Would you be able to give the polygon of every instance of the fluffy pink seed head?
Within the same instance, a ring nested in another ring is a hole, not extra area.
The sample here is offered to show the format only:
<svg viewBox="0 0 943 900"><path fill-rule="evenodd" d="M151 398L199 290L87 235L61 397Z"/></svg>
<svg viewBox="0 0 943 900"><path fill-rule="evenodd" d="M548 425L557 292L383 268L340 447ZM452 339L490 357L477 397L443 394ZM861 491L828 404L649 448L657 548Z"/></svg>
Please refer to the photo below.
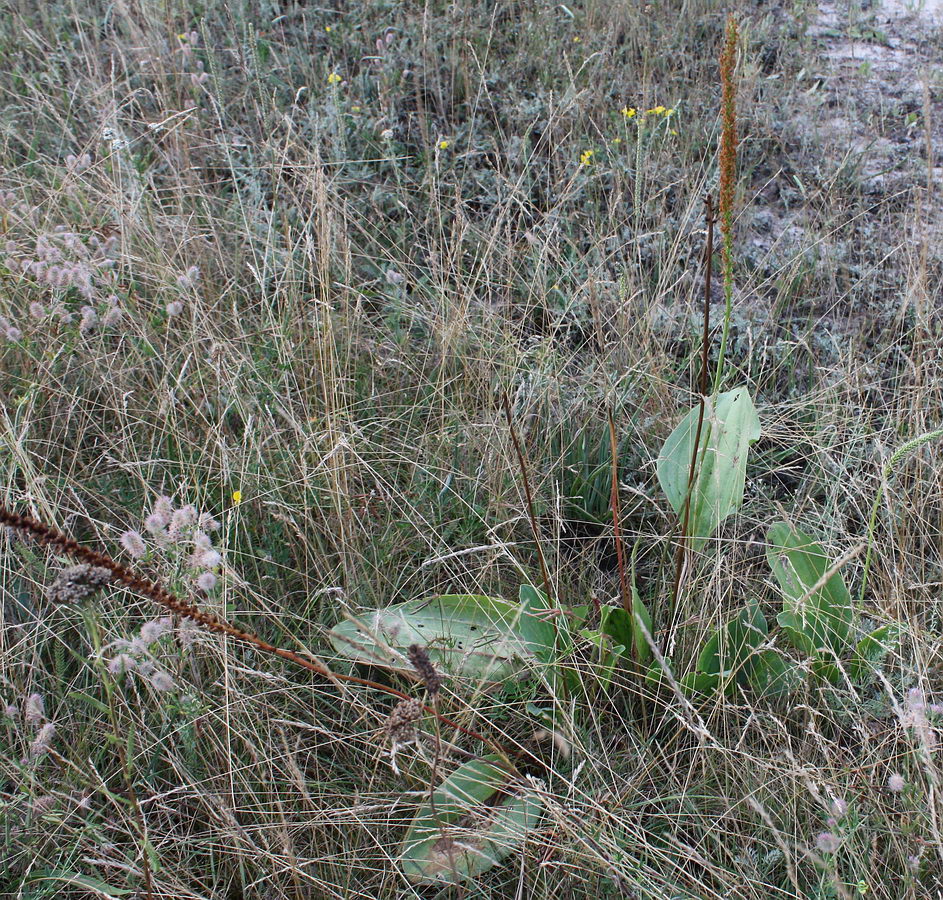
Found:
<svg viewBox="0 0 943 900"><path fill-rule="evenodd" d="M41 756L49 750L56 728L53 723L46 723L40 730L34 739L30 747L30 756L34 758Z"/></svg>
<svg viewBox="0 0 943 900"><path fill-rule="evenodd" d="M220 565L222 561L222 556L217 550L208 550L200 553L197 559L199 565L207 569L211 569Z"/></svg>
<svg viewBox="0 0 943 900"><path fill-rule="evenodd" d="M888 790L894 793L899 793L903 791L906 783L902 775L898 773L892 773L887 780L887 786Z"/></svg>
<svg viewBox="0 0 943 900"><path fill-rule="evenodd" d="M170 630L172 623L170 617L163 617L148 622L143 625L140 630L140 635L141 641L148 645L152 644L158 640Z"/></svg>
<svg viewBox="0 0 943 900"><path fill-rule="evenodd" d="M816 847L820 852L827 853L833 853L837 851L840 845L840 841L838 837L831 832L821 832L816 839Z"/></svg>
<svg viewBox="0 0 943 900"><path fill-rule="evenodd" d="M137 661L130 655L125 653L121 653L109 660L107 668L110 673L116 675L122 674L133 669L137 666Z"/></svg>
<svg viewBox="0 0 943 900"><path fill-rule="evenodd" d="M209 592L213 590L217 583L217 577L214 573L207 571L200 574L196 580L196 583L199 589L205 592Z"/></svg>
<svg viewBox="0 0 943 900"><path fill-rule="evenodd" d="M177 541L184 537L195 525L197 521L197 512L195 507L191 505L187 505L174 511L171 517L169 528L169 534L172 540Z"/></svg>
<svg viewBox="0 0 943 900"><path fill-rule="evenodd" d="M218 530L220 526L220 523L207 513L202 513L199 518L198 525L201 531L206 532L214 532Z"/></svg>
<svg viewBox="0 0 943 900"><path fill-rule="evenodd" d="M45 710L44 701L42 695L38 693L33 693L28 696L25 704L24 713L24 717L28 723L36 725L45 719Z"/></svg>
<svg viewBox="0 0 943 900"><path fill-rule="evenodd" d="M172 690L174 686L174 682L172 678L167 672L160 670L155 670L150 677L150 683L154 689L163 692Z"/></svg>
<svg viewBox="0 0 943 900"><path fill-rule="evenodd" d="M138 531L128 530L121 535L120 542L123 548L135 559L140 559L144 557L146 553L146 545L142 536Z"/></svg>
<svg viewBox="0 0 943 900"><path fill-rule="evenodd" d="M173 504L169 497L161 495L157 498L152 507L151 514L159 518L162 525L166 526L170 523L174 510Z"/></svg>
<svg viewBox="0 0 943 900"><path fill-rule="evenodd" d="M843 799L837 798L832 801L830 808L831 815L836 819L841 819L847 814L848 808L848 803Z"/></svg>
<svg viewBox="0 0 943 900"><path fill-rule="evenodd" d="M150 513L144 520L144 526L147 531L155 535L162 532L165 526L165 523L162 517L154 513Z"/></svg>

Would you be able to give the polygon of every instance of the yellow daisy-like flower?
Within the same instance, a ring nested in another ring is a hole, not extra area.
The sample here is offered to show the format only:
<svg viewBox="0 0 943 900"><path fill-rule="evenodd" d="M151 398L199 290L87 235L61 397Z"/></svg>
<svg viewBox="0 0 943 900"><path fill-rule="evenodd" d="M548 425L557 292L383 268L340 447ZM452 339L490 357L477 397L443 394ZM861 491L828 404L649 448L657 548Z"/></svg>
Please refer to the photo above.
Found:
<svg viewBox="0 0 943 900"><path fill-rule="evenodd" d="M592 164L595 153L595 151L591 149L583 151L580 155L580 164L584 166Z"/></svg>
<svg viewBox="0 0 943 900"><path fill-rule="evenodd" d="M637 114L637 109L625 106L620 110L621 114L627 119L634 118Z"/></svg>
<svg viewBox="0 0 943 900"><path fill-rule="evenodd" d="M234 504L238 505L242 500L242 494L241 490L236 490L232 492L232 500Z"/></svg>
<svg viewBox="0 0 943 900"><path fill-rule="evenodd" d="M574 36L572 40L573 40L574 43L580 43L583 39L579 36Z"/></svg>
<svg viewBox="0 0 943 900"><path fill-rule="evenodd" d="M450 145L450 140L444 139L439 141L437 145L440 150L446 150Z"/></svg>
<svg viewBox="0 0 943 900"><path fill-rule="evenodd" d="M332 85L338 83L342 81L342 76L336 72L331 72L327 78L328 83Z"/></svg>
<svg viewBox="0 0 943 900"><path fill-rule="evenodd" d="M333 27L329 25L325 25L325 31L326 33L330 33L333 31Z"/></svg>
<svg viewBox="0 0 943 900"><path fill-rule="evenodd" d="M646 111L646 114L660 115L664 115L666 111L666 107L660 105L650 109Z"/></svg>

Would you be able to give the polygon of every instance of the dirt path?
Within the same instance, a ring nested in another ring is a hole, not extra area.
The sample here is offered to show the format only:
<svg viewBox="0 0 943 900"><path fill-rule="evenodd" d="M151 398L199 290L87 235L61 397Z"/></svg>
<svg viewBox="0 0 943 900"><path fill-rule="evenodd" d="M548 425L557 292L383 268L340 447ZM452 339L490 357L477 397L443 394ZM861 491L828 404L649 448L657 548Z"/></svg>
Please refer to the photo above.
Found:
<svg viewBox="0 0 943 900"><path fill-rule="evenodd" d="M828 99L818 126L840 155L843 143L849 174L855 176L865 193L887 197L927 183L927 173L925 116L929 114L934 180L943 174L939 162L943 154L943 113L933 96L943 85L940 80L943 63L943 0L887 0L863 10L861 3L819 2L819 15L807 34L816 40L826 64L823 86Z"/></svg>

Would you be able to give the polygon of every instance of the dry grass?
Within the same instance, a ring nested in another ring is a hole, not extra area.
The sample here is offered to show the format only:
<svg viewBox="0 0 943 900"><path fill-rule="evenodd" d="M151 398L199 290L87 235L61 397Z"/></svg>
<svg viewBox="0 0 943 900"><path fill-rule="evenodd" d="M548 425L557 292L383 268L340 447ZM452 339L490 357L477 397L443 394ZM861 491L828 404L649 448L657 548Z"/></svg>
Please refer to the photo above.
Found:
<svg viewBox="0 0 943 900"><path fill-rule="evenodd" d="M639 589L652 606L670 595L673 517L653 475L657 449L691 401L696 373L702 197L717 188L718 60L726 10L701 0L664 4L361 4L88 2L9 3L0 23L0 231L0 312L18 332L0 345L0 499L113 554L161 493L217 517L221 580L204 605L276 643L349 671L330 651L324 632L345 614L443 590L515 597L521 580L541 583L519 473L500 399L507 389L528 461L552 588L566 609L619 597L607 495L598 520L573 513L575 442L584 429L608 459L610 405L622 443L622 533L628 548L639 540ZM940 85L931 79L910 128L908 100L867 108L873 133L896 148L891 174L873 172L870 147L847 157L822 117L859 114L867 96L830 77L815 6L769 4L740 12L740 164L728 361L757 401L764 434L751 459L746 503L691 572L681 597L676 659L688 663L710 631L752 596L774 617L777 601L761 547L767 525L783 516L820 536L835 559L865 541L873 500L883 486L863 617L904 623L905 639L872 687L811 685L779 705L738 694L696 708L676 697L650 698L647 723L639 715L639 680L625 667L604 687L591 645L576 640L577 689L556 705L536 680L484 695L453 679L446 690L461 722L537 753L547 814L522 850L455 896L702 898L840 897L925 898L943 891L937 711L915 719L913 687L932 705L940 696L943 443L927 442L882 478L883 463L906 441L941 426L943 359L940 355L938 201L925 187L940 126L929 115ZM108 671L114 641L133 639L160 611L124 590L111 589L86 608L52 607L44 596L62 561L8 535L0 539L0 702L0 896L145 896L183 898L410 897L436 894L408 884L394 862L404 829L427 790L432 756L406 747L392 770L384 733L390 697L320 679L216 635L173 630L149 650L174 687ZM186 555L156 549L141 567L185 596L193 590ZM61 225L56 276L22 267ZM676 113L649 123L636 153L637 124L618 110L662 104ZM865 559L860 553L843 572L856 597ZM928 31L926 58L940 60L939 32ZM114 294L121 319L92 327L107 314ZM840 28L863 30L861 9Z"/></svg>

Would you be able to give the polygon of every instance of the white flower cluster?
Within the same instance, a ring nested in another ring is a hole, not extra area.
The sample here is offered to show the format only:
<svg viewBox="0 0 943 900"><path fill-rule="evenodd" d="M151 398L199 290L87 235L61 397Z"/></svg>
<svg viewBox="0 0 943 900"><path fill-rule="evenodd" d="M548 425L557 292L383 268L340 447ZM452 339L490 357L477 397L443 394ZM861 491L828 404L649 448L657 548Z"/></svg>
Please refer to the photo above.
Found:
<svg viewBox="0 0 943 900"><path fill-rule="evenodd" d="M196 587L205 592L213 591L217 582L217 572L223 561L222 553L214 547L211 534L219 529L219 522L207 513L200 513L194 505L190 504L175 508L169 497L161 496L155 502L143 522L144 529L156 546L162 549L173 548L189 548L188 565L194 573L193 579ZM135 559L141 559L148 555L148 543L140 531L128 530L121 535L120 541L124 549Z"/></svg>
<svg viewBox="0 0 943 900"><path fill-rule="evenodd" d="M115 655L108 660L108 669L112 674L119 675L132 672L148 681L155 690L165 692L174 689L174 680L166 670L160 667L155 649L162 637L172 630L172 621L170 617L163 617L144 623L137 636L130 640L120 639L109 644L105 649L115 651Z"/></svg>

